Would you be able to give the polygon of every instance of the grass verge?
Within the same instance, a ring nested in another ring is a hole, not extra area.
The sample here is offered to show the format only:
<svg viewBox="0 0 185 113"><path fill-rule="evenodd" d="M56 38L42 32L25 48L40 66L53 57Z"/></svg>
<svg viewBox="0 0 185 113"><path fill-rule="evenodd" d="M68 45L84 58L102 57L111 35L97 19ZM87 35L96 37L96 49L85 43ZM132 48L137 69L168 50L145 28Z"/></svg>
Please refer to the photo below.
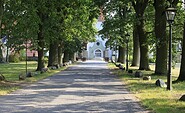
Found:
<svg viewBox="0 0 185 113"><path fill-rule="evenodd" d="M55 70L51 70L48 72L41 74L34 75L33 77L27 78L25 80L21 81L19 81L19 74L22 73L26 73L25 66L25 62L21 62L19 63L14 63L0 64L0 73L4 75L2 76L5 76L6 82L5 81L1 81L0 84L0 95L5 95L11 92L21 88L21 86L41 80L50 76L61 71L62 70L63 70L67 67L63 67L59 69ZM33 72L35 71L37 66L37 62L29 61L27 67L28 68L28 72Z"/></svg>
<svg viewBox="0 0 185 113"><path fill-rule="evenodd" d="M166 88L161 88L156 86L155 83L157 79L161 79L166 82L167 77L165 76L161 76L153 75L154 71L142 71L144 76L151 76L152 80L148 81L145 81L141 78L135 78L133 75L135 74L128 74L127 72L119 70L115 70L114 72L122 79L124 83L131 92L135 94L135 95L141 102L141 104L147 108L148 108L157 113L185 113L185 102L178 101L181 96L185 94L185 82L177 83L178 84L173 84L173 90L171 91L167 91ZM178 74L174 72L178 72L179 69L174 69L173 72L174 76L173 74L173 79L176 79ZM137 70L137 67L133 68L129 68L135 71L134 72ZM110 64L111 68L113 68L112 64Z"/></svg>

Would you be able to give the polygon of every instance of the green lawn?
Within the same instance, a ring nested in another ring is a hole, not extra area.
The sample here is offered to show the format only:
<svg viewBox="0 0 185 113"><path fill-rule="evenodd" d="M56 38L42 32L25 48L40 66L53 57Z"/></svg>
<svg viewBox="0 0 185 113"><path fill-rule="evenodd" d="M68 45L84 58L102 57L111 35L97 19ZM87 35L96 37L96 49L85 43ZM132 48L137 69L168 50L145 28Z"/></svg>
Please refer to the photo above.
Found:
<svg viewBox="0 0 185 113"><path fill-rule="evenodd" d="M55 73L59 72L64 69L65 69L65 67L60 69L55 70L51 70L48 72L41 74L34 75L33 77L27 78L23 81L19 81L19 74L22 73L26 73L26 66L25 62L22 62L18 63L14 63L0 64L0 73L4 75L7 81L7 82L2 81L1 83L0 81L0 95L5 95L11 92L20 88L21 84L26 84L38 81L39 80L43 79L54 74ZM37 66L37 62L31 61L29 61L27 66L28 72L35 72Z"/></svg>
<svg viewBox="0 0 185 113"><path fill-rule="evenodd" d="M19 79L18 77L20 73L26 73L26 66L25 62L21 62L19 63L11 63L3 64L5 63L0 64L0 73L1 73L5 76L6 80L11 81L18 81ZM28 67L27 65L28 69L28 73L30 71L35 71L36 69L37 63L32 61L30 62L28 62Z"/></svg>
<svg viewBox="0 0 185 113"><path fill-rule="evenodd" d="M167 91L166 88L162 88L158 87L155 85L155 81L158 79L160 79L164 80L165 83L167 78L166 76L161 76L153 75L154 71L142 71L145 77L146 76L151 76L152 80L150 81L145 81L141 79L143 78L135 78L133 75L135 74L129 74L124 71L117 70L113 71L119 75L119 76L123 81L123 83L125 83L128 89L133 93L134 93L137 98L141 100L142 105L148 108L157 113L185 113L185 102L181 102L177 100L180 98L184 93L185 95L185 82L182 82L177 84L173 84L173 90L171 91ZM177 78L179 69L178 68L172 70L174 80ZM133 67L129 69L131 69L135 72L138 67ZM110 64L109 66L113 68L112 64L111 66ZM151 66L152 70L153 69L155 68Z"/></svg>

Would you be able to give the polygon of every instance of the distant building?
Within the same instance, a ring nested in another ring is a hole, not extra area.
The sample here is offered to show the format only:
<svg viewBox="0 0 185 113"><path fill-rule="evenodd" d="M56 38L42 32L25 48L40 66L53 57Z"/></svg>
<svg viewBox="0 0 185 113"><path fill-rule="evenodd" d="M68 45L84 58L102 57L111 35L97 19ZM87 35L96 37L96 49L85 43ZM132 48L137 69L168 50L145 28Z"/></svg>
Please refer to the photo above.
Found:
<svg viewBox="0 0 185 113"><path fill-rule="evenodd" d="M8 48L6 45L8 41L8 37L5 35L1 38L0 43L0 62L9 62L9 57L10 55L14 55L15 53L15 52L14 48ZM38 56L38 52L35 50L28 49L32 46L32 44L30 40L27 44L27 49L28 47L27 52L27 60L37 60ZM25 58L26 54L26 49L25 49L23 54L19 53L20 56L24 56ZM26 44L23 45L26 46Z"/></svg>
<svg viewBox="0 0 185 113"><path fill-rule="evenodd" d="M106 48L105 44L107 40L108 39L105 39L103 40L100 35L96 35L96 41L94 42L90 42L87 44L87 48L86 52L83 53L87 53L82 56L87 57L87 59L91 60L96 59L111 59L112 54L112 50L111 52L110 48ZM101 13L98 19L98 22L96 23L96 27L99 31L100 30L102 29L102 25L104 20L103 14Z"/></svg>
<svg viewBox="0 0 185 113"><path fill-rule="evenodd" d="M27 52L27 56L28 60L37 60L38 56L38 54L37 50L33 50L29 49L32 45L33 44L29 41L27 44L27 49L28 47Z"/></svg>

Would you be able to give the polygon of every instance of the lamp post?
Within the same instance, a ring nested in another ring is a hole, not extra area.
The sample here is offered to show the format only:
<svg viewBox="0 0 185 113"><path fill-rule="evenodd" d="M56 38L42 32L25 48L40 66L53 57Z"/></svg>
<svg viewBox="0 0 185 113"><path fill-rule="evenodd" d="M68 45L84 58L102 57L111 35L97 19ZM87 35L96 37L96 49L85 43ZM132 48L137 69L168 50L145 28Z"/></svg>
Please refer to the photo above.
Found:
<svg viewBox="0 0 185 113"><path fill-rule="evenodd" d="M130 35L128 33L124 36L126 36L126 71L128 71L128 56L129 58L128 53L128 49L129 37Z"/></svg>
<svg viewBox="0 0 185 113"><path fill-rule="evenodd" d="M26 37L26 60L25 58L26 62L26 77L28 73L28 71L27 66L28 68L27 63L27 56L28 58L27 54L28 44L27 46L28 42Z"/></svg>
<svg viewBox="0 0 185 113"><path fill-rule="evenodd" d="M176 12L176 9L171 7L169 8L167 8L166 11L166 18L169 25L169 54L168 58L169 56L168 61L168 67L167 82L167 90L172 90L172 81L171 72L172 58L172 52L171 54L172 50L172 24L173 24Z"/></svg>

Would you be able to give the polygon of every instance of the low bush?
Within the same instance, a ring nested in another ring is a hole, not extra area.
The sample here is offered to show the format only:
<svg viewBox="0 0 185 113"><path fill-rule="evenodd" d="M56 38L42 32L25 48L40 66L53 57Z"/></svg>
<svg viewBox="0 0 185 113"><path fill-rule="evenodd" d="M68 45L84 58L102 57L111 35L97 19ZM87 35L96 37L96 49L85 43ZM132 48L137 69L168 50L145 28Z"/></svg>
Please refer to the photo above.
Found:
<svg viewBox="0 0 185 113"><path fill-rule="evenodd" d="M9 57L9 62L13 62L16 63L20 62L20 58L19 54L11 54Z"/></svg>
<svg viewBox="0 0 185 113"><path fill-rule="evenodd" d="M149 58L149 63L155 63L155 59L153 58Z"/></svg>

